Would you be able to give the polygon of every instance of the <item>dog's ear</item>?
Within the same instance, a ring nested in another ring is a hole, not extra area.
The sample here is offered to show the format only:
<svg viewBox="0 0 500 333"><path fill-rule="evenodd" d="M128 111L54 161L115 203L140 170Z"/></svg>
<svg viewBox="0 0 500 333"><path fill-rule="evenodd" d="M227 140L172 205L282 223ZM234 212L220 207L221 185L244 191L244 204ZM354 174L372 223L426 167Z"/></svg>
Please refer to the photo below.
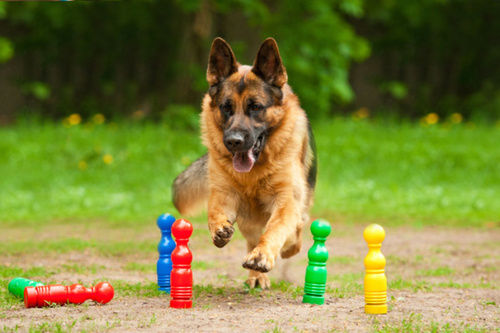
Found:
<svg viewBox="0 0 500 333"><path fill-rule="evenodd" d="M217 37L212 44L209 60L207 72L207 80L210 85L211 86L219 84L220 82L238 70L238 66L233 52L229 45L226 41L219 37Z"/></svg>
<svg viewBox="0 0 500 333"><path fill-rule="evenodd" d="M252 72L253 72L265 81L281 88L287 81L287 75L285 67L283 65L279 52L278 46L276 42L273 38L269 38L264 41L259 50L253 66Z"/></svg>

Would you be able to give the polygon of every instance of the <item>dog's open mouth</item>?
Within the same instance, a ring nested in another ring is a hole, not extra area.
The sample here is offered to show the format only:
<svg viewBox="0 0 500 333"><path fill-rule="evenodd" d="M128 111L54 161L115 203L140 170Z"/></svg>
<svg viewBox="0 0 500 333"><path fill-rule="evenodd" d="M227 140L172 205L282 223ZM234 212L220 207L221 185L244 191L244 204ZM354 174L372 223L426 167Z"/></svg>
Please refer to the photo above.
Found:
<svg viewBox="0 0 500 333"><path fill-rule="evenodd" d="M265 134L261 134L256 141L254 145L250 150L242 152L236 152L233 156L233 166L236 171L243 173L251 171L263 147L264 135Z"/></svg>

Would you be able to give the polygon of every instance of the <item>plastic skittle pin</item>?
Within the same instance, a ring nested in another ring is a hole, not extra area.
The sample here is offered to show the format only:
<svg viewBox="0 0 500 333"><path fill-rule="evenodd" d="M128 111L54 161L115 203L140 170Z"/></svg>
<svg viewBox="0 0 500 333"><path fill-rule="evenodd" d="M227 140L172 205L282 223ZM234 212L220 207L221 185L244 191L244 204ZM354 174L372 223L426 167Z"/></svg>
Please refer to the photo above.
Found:
<svg viewBox="0 0 500 333"><path fill-rule="evenodd" d="M381 251L381 246L385 236L385 231L380 225L372 224L367 226L363 234L365 240L368 244L369 251L364 260L364 264L366 269L366 273L364 281L365 301L365 313L372 314L387 314L387 280L384 271L386 260Z"/></svg>
<svg viewBox="0 0 500 333"><path fill-rule="evenodd" d="M314 242L313 246L309 249L308 254L309 263L306 270L303 303L316 304L320 305L324 304L324 295L326 287L327 274L326 263L328 259L328 252L325 243L327 237L331 231L331 226L327 221L321 220L315 220L311 225L311 231L313 235Z"/></svg>
<svg viewBox="0 0 500 333"><path fill-rule="evenodd" d="M114 295L114 289L109 283L103 282L99 282L95 287L87 288L79 284L74 284L70 286L56 285L52 285L32 287L26 287L24 291L24 302L26 308L40 307L47 306L51 304L56 304L63 305L67 303L80 304L89 299L91 299L101 304L109 303Z"/></svg>
<svg viewBox="0 0 500 333"><path fill-rule="evenodd" d="M24 289L29 286L34 287L41 286L45 285L43 283L36 281L31 280L24 278L19 277L12 280L11 280L8 286L8 288L9 292L22 299L24 299Z"/></svg>
<svg viewBox="0 0 500 333"><path fill-rule="evenodd" d="M157 225L161 231L161 238L158 246L159 258L157 262L157 282L159 287L158 289L165 292L170 293L170 276L172 269L172 265L171 254L175 248L176 244L172 237L171 232L172 225L175 221L175 217L169 214L164 214L157 218Z"/></svg>
<svg viewBox="0 0 500 333"><path fill-rule="evenodd" d="M191 223L184 219L179 219L172 225L172 233L175 238L177 246L172 253L171 257L173 267L171 273L171 294L170 307L175 308L192 308L192 300L193 274L191 268L191 264L193 256L187 244L193 232L193 227Z"/></svg>

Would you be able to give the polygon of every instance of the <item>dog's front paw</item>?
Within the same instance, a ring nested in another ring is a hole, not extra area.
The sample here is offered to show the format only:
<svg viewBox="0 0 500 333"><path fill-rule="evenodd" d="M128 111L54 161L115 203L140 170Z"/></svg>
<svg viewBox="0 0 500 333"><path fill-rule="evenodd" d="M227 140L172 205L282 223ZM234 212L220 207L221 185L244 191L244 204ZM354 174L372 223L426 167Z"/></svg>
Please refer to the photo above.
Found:
<svg viewBox="0 0 500 333"><path fill-rule="evenodd" d="M264 248L256 247L247 255L242 265L245 268L251 269L256 271L265 273L270 271L274 266L274 256L271 252Z"/></svg>
<svg viewBox="0 0 500 333"><path fill-rule="evenodd" d="M226 221L226 222L222 224L218 227L213 229L212 234L213 244L220 248L224 247L231 239L234 232L234 229L229 221Z"/></svg>

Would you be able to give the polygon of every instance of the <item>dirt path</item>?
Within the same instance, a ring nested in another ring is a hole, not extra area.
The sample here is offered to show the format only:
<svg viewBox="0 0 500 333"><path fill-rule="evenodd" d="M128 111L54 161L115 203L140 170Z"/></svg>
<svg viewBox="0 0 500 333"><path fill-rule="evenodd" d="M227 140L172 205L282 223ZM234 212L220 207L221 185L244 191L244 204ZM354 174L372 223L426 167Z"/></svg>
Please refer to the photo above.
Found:
<svg viewBox="0 0 500 333"><path fill-rule="evenodd" d="M363 259L368 249L361 236L363 229L357 226L333 226L334 233L327 242L330 255L328 264L329 280L325 306L302 305L302 297L294 291L297 286L302 286L307 259L307 250L312 244L310 237L306 235L304 250L289 261L280 260L271 274L272 280L292 282L287 290L276 289L248 294L242 286L247 274L240 264L244 255L244 240L235 239L221 250L213 247L203 234L193 238L190 243L196 261L206 263L193 272L197 289L194 309L177 311L168 307L168 297L127 296L117 290L115 298L109 304L100 306L90 303L82 305L26 310L19 304L0 311L0 329L25 331L37 329L41 331L98 331L133 332L137 331L170 332L301 332L322 332L335 331L362 332L386 329L409 331L439 329L463 332L467 328L482 331L498 331L500 327L500 294L498 282L500 278L500 233L498 229L478 230L427 228L420 230L405 228L388 229L382 252L387 256L386 274L392 287L389 291L389 314L380 316L365 315L363 310L364 302L360 287L364 272ZM92 252L81 252L40 254L35 251L29 255L0 255L2 265L23 267L61 267L74 264L99 268L76 273L60 269L49 278L55 281L79 281L89 284L104 277L110 281L123 280L133 284L157 280L154 271L124 269L131 262L148 265L156 261L157 253L136 253L119 256L102 256ZM100 240L104 238L145 240L157 243L159 237L156 231L152 228L136 233L113 230L97 233L83 233L87 239ZM0 241L6 241L21 231L15 229L2 233Z"/></svg>

